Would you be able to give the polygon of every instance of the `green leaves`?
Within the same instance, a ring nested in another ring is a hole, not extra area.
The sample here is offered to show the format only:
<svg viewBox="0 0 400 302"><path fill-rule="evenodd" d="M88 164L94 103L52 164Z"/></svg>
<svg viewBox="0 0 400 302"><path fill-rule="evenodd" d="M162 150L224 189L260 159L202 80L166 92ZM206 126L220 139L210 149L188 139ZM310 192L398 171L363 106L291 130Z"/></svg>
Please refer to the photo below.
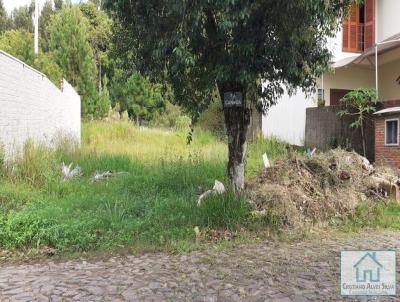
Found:
<svg viewBox="0 0 400 302"><path fill-rule="evenodd" d="M135 117L139 123L140 120L150 120L159 112L165 108L165 102L162 96L160 86L152 84L137 72L134 72L126 81L124 75L121 70L114 78L111 86L113 87L112 93L113 99L120 104L120 111L128 111L131 117Z"/></svg>
<svg viewBox="0 0 400 302"><path fill-rule="evenodd" d="M88 41L89 24L87 19L83 15L79 8L74 6L64 8L56 15L51 24L49 29L51 33L49 44L49 49L53 54L55 62L60 66L63 71L65 77L78 91L81 94L83 103L83 116L95 115L97 98L96 81L97 71L91 46Z"/></svg>
<svg viewBox="0 0 400 302"><path fill-rule="evenodd" d="M369 88L358 88L346 94L340 101L341 110L337 113L340 117L349 116L354 116L354 121L350 125L351 129L352 128L360 129L363 147L363 155L366 156L366 146L364 130L365 120L369 119L369 115L375 112L380 105L383 103L379 100L375 89Z"/></svg>
<svg viewBox="0 0 400 302"><path fill-rule="evenodd" d="M340 101L341 110L337 114L342 117L346 115L352 115L357 116L357 120L353 123L353 127L357 128L361 126L361 121L366 114L374 113L377 109L382 103L377 96L376 90L371 88L358 88L358 89L351 91L344 96Z"/></svg>
<svg viewBox="0 0 400 302"><path fill-rule="evenodd" d="M124 35L119 35L115 42L124 66L134 65L140 72L154 81L171 83L178 103L188 109L195 116L209 105L212 93L217 84L230 83L237 83L244 87L258 85L256 101L263 96L265 109L275 102L283 92L281 84L290 88L299 87L307 91L314 89L315 79L323 73L330 61L331 56L327 48L326 37L334 35L348 7L354 0L334 0L326 1L316 0L284 1L279 0L259 1L220 0L216 1L183 1L161 0L115 1L107 0L105 6L110 9ZM267 84L262 90L260 78ZM126 56L127 52L133 55Z"/></svg>

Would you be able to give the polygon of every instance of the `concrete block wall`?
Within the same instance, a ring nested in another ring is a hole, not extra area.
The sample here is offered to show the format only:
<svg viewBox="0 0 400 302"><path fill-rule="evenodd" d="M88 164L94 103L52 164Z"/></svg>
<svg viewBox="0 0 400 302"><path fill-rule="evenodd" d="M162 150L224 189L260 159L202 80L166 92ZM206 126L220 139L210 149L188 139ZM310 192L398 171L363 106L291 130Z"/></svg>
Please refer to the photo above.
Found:
<svg viewBox="0 0 400 302"><path fill-rule="evenodd" d="M305 146L311 148L316 147L322 150L327 150L333 147L340 146L349 149L353 149L361 155L363 152L361 134L360 129L351 128L350 125L354 120L350 117L345 117L341 118L336 114L339 110L339 106L326 106L328 107L314 108L306 108L306 115ZM370 161L374 161L375 157L375 131L372 117L369 117L364 127L366 142L366 156Z"/></svg>
<svg viewBox="0 0 400 302"><path fill-rule="evenodd" d="M69 83L63 80L62 86L62 90L56 86L43 74L10 55L0 50L0 142L5 149L6 156L12 155L16 152L20 151L26 140L31 139L36 143L43 143L50 144L55 141L59 135L65 135L79 142L81 138L81 102L80 97Z"/></svg>

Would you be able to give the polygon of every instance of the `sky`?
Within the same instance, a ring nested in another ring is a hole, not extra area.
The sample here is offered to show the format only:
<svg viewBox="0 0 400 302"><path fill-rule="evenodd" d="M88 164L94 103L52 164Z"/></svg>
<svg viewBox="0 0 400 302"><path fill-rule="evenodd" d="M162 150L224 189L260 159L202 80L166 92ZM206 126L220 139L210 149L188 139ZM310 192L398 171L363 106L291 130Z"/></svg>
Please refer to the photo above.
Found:
<svg viewBox="0 0 400 302"><path fill-rule="evenodd" d="M14 8L19 7L25 5L29 5L31 2L31 0L3 0L3 3L8 13L10 13ZM46 1L44 0L38 0L41 7L41 5ZM79 0L72 0L73 3L77 3L81 1Z"/></svg>

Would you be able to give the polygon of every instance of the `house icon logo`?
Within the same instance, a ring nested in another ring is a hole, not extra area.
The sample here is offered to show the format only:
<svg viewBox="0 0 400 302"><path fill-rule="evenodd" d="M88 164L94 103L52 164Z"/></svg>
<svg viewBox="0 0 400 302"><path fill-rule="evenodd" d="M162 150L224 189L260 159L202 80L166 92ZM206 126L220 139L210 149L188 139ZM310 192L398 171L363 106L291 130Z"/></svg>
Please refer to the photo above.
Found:
<svg viewBox="0 0 400 302"><path fill-rule="evenodd" d="M340 280L341 294L347 296L392 296L396 295L396 251L392 250L341 250L340 269Z"/></svg>
<svg viewBox="0 0 400 302"><path fill-rule="evenodd" d="M383 268L382 264L377 260L376 252L366 252L353 267L355 270L355 277L357 282L380 282L381 271Z"/></svg>

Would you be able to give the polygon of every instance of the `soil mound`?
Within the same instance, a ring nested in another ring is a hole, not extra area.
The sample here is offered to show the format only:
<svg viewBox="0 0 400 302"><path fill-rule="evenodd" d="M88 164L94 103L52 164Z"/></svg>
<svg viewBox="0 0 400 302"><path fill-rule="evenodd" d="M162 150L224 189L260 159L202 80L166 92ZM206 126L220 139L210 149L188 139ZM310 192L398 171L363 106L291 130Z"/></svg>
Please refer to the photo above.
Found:
<svg viewBox="0 0 400 302"><path fill-rule="evenodd" d="M374 202L391 197L395 198L398 187L398 177L395 171L388 168L374 168L365 158L354 152L350 152L339 149L335 149L324 153L316 154L311 158L305 158L292 157L286 160L276 162L272 167L264 169L253 179L247 185L251 200L255 203L258 210L269 214L278 219L281 224L288 227L301 227L307 224L325 223L334 218L342 219L352 214L360 201Z"/></svg>

